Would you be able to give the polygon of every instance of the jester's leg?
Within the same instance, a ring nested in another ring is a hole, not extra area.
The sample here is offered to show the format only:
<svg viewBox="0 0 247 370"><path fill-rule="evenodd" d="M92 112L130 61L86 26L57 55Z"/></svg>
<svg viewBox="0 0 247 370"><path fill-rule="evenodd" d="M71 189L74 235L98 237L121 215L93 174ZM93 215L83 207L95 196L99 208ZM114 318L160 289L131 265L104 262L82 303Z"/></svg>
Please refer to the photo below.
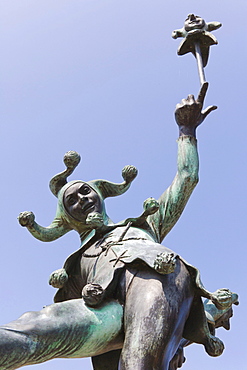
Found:
<svg viewBox="0 0 247 370"><path fill-rule="evenodd" d="M120 370L134 370L168 369L170 359L172 358L182 336L183 329L193 298L193 291L191 287L189 274L184 265L178 262L174 274L161 275L147 267L139 270L133 279L127 291L126 298L124 318L125 338L120 360Z"/></svg>
<svg viewBox="0 0 247 370"><path fill-rule="evenodd" d="M122 343L122 322L123 312L122 307L117 301L111 301L103 305L97 309L87 307L82 299L77 299L51 305L38 312L27 312L18 319L4 326L0 327L0 370L13 370L26 365L37 364L55 358L77 358L88 357L110 351L110 350L120 348Z"/></svg>

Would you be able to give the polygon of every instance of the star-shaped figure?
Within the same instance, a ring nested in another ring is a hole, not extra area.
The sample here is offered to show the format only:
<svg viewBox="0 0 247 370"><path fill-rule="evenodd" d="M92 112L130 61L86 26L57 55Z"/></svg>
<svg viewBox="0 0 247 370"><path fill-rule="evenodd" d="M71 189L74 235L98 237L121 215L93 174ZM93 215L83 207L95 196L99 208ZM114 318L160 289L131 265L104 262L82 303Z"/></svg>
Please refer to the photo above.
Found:
<svg viewBox="0 0 247 370"><path fill-rule="evenodd" d="M184 24L183 28L176 30L172 31L172 37L175 39L181 37L185 38L184 39L179 46L178 51L177 50L178 55L183 55L190 52L196 57L195 45L196 41L200 43L201 54L202 58L203 66L204 68L207 64L209 53L209 49L211 45L218 44L217 39L209 32L220 28L222 24L219 22L212 22L206 23L204 19L199 16L195 16L194 14L189 14Z"/></svg>

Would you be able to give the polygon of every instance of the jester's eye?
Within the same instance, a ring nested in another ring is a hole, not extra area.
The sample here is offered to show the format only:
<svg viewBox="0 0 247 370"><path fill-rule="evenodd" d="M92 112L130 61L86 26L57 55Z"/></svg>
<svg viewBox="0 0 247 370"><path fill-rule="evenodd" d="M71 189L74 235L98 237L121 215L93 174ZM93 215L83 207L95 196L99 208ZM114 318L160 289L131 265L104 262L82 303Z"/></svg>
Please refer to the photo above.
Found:
<svg viewBox="0 0 247 370"><path fill-rule="evenodd" d="M85 185L84 185L80 188L79 192L80 194L85 195L89 194L91 192L91 188L89 186Z"/></svg>
<svg viewBox="0 0 247 370"><path fill-rule="evenodd" d="M76 200L72 197L71 197L68 199L67 200L68 205L70 205L70 206L75 204L76 202Z"/></svg>

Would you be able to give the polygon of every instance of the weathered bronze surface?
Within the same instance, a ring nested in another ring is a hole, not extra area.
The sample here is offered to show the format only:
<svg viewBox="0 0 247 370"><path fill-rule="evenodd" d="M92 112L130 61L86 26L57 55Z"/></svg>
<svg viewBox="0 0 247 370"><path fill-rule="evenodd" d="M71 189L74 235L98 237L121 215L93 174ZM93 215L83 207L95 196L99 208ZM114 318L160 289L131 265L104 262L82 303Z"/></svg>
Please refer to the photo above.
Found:
<svg viewBox="0 0 247 370"><path fill-rule="evenodd" d="M196 57L198 66L198 71L201 85L206 82L204 70L203 68L207 65L209 53L210 46L218 44L217 40L210 32L217 29L221 27L221 23L217 22L212 22L206 23L204 19L199 16L195 16L194 14L189 14L184 23L184 27L180 29L172 31L172 37L175 39L181 37L185 38L184 39L179 46L178 51L177 50L178 55L182 55L186 54L190 52Z"/></svg>
<svg viewBox="0 0 247 370"><path fill-rule="evenodd" d="M202 344L209 355L218 356L223 352L224 346L221 340L215 336L215 329L221 326L229 330L229 320L232 315L232 304L238 304L238 296L227 289L220 289L211 294L201 283L199 271L170 249L160 244L180 217L192 192L197 184L199 163L197 150L196 129L216 106L210 106L203 111L203 106L208 84L204 82L196 99L191 94L176 106L175 118L179 128L177 173L172 183L157 200L149 198L143 203L143 213L138 217L129 218L116 224L112 222L106 211L104 200L108 197L117 196L128 190L137 173L135 166L125 166L122 172L124 182L117 184L104 180L66 182L80 161L80 155L75 152L67 152L64 158L66 169L51 179L49 188L58 199L56 215L50 226L42 227L36 222L33 212L22 212L19 216L19 221L35 238L46 242L54 240L73 230L79 233L81 241L79 249L67 258L63 267L50 274L49 284L58 289L54 299L55 303L38 312L28 312L16 320L0 328L0 370L11 370L27 365L40 363L55 358L73 358L92 357L93 369L98 370L110 369L115 370L152 369L175 370L184 362L183 347L194 342ZM190 20L191 16L185 24L184 31L177 31L177 37L184 32L191 32ZM205 30L205 21L196 18L197 22L196 27ZM207 24L207 31L213 28ZM202 297L206 298L203 304Z"/></svg>

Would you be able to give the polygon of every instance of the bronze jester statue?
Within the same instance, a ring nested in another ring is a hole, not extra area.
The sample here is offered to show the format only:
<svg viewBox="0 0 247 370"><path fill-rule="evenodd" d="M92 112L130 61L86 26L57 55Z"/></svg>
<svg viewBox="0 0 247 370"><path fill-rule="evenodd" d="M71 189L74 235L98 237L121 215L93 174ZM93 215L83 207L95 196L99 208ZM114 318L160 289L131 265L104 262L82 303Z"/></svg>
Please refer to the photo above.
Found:
<svg viewBox="0 0 247 370"><path fill-rule="evenodd" d="M67 182L67 178L73 171L80 161L79 155L74 152L68 152L64 159L66 170L52 178L50 185L51 190L58 199L57 214L49 227L43 227L36 223L33 212L22 212L19 217L20 224L26 227L33 236L42 241L48 242L56 239L74 229L80 234L81 247L66 260L64 267L52 273L50 277L50 284L59 289L54 298L55 303L37 312L28 312L16 320L0 328L0 370L12 370L26 365L39 363L56 358L78 358L91 356L94 369L148 370L155 369L174 370L183 363L182 346L194 342L203 344L208 354L212 356L221 355L224 345L214 334L215 328L220 325L226 327L232 312L232 303L237 304L238 296L227 289L220 289L213 293L208 292L201 283L199 271L185 261L173 251L162 245L162 241L178 220L190 196L198 181L198 159L196 135L196 129L216 106L211 106L202 111L208 84L204 82L196 100L191 94L176 107L175 117L179 128L177 173L172 183L157 201L151 197L145 201L142 215L114 224L107 214L104 203L105 198L120 195L126 191L137 174L136 167L126 166L122 173L124 181L118 184L103 180ZM204 305L201 296L207 299Z"/></svg>

